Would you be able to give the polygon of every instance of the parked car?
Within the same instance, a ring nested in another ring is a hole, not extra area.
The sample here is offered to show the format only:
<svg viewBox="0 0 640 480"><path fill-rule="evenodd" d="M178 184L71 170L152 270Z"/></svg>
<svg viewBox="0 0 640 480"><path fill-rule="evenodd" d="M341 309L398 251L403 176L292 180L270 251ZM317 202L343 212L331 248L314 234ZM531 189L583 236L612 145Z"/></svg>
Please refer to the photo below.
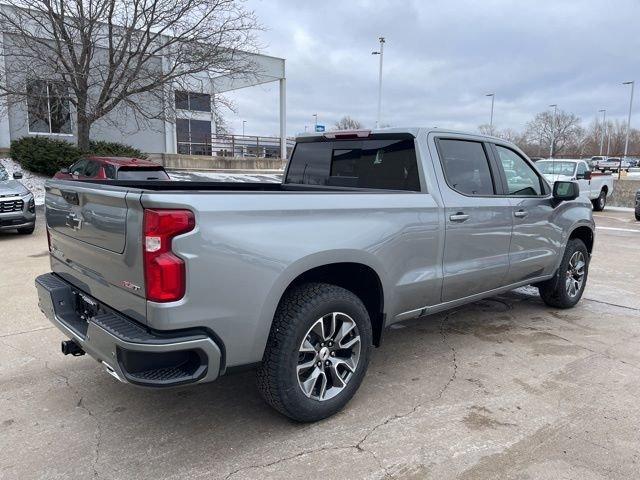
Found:
<svg viewBox="0 0 640 480"><path fill-rule="evenodd" d="M299 137L281 184L192 182L77 182L50 180L47 185L46 208L52 272L36 278L41 311L70 339L62 343L63 353L92 355L117 380L147 387L163 387L212 381L226 373L256 365L259 388L265 400L277 410L298 421L314 421L335 414L350 400L363 380L374 345L380 345L385 327L469 303L528 284L537 286L543 301L554 308L571 308L580 300L586 283L594 238L593 208L574 181L557 181L551 186L516 145L495 138L435 129L416 128L310 134Z"/></svg>
<svg viewBox="0 0 640 480"><path fill-rule="evenodd" d="M536 166L548 181L553 182L560 180L567 181L573 180L577 181L580 187L580 192L591 200L595 211L601 211L605 208L608 196L613 193L614 185L613 177L609 174L603 174L591 172L588 163L583 160L577 160L564 159L560 160L545 160L536 162Z"/></svg>
<svg viewBox="0 0 640 480"><path fill-rule="evenodd" d="M13 178L10 178L4 166L0 163L0 230L16 230L21 234L33 234L35 227L36 215L34 195L20 181L23 176L21 172L13 172Z"/></svg>
<svg viewBox="0 0 640 480"><path fill-rule="evenodd" d="M55 174L53 178L65 180L171 180L163 167L153 162L137 158L115 157L106 157L91 156L80 159L68 168L64 168Z"/></svg>
<svg viewBox="0 0 640 480"><path fill-rule="evenodd" d="M640 221L640 191L639 189L636 193L635 202L635 217L637 221Z"/></svg>
<svg viewBox="0 0 640 480"><path fill-rule="evenodd" d="M626 160L622 159L618 157L608 157L604 159L597 162L596 169L602 172L609 171L616 173L621 169L628 172L630 167L630 163Z"/></svg>

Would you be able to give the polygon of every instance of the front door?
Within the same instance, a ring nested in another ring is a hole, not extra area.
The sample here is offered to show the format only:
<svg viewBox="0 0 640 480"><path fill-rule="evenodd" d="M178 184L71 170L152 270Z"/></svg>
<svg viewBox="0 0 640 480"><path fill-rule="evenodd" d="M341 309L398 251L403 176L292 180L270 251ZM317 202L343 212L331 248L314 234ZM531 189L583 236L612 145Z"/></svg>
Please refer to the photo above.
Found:
<svg viewBox="0 0 640 480"><path fill-rule="evenodd" d="M511 201L514 222L510 250L510 266L506 283L510 284L522 282L553 273L562 243L563 230L552 222L554 210L549 186L543 180L531 163L519 153L507 146L493 145L494 150L501 172L504 191Z"/></svg>
<svg viewBox="0 0 640 480"><path fill-rule="evenodd" d="M489 159L489 144L453 136L445 138L436 138L436 147L445 182L440 187L445 208L445 242L443 258L443 281L442 302L448 302L491 290L504 284L509 265L509 250L513 220L512 209L509 198L497 196L499 178L496 164Z"/></svg>

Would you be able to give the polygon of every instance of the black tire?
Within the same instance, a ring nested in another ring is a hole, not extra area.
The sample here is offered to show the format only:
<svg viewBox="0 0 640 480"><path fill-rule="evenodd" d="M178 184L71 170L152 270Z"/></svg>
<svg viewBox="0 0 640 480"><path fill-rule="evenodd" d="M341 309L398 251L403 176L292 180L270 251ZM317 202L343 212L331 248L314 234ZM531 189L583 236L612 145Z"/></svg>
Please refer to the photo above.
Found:
<svg viewBox="0 0 640 480"><path fill-rule="evenodd" d="M554 277L538 285L540 295L543 301L549 306L562 309L572 308L579 302L581 298L588 279L589 255L587 248L582 240L576 238L569 240L567 245L559 268ZM580 252L584 258L585 263L584 268L584 278L580 287L577 291L575 295L570 295L567 287L566 280L570 269L569 264L571 259L576 252Z"/></svg>
<svg viewBox="0 0 640 480"><path fill-rule="evenodd" d="M640 221L640 210L636 210L635 213L635 219L638 221Z"/></svg>
<svg viewBox="0 0 640 480"><path fill-rule="evenodd" d="M602 189L598 197L598 198L593 201L593 210L596 211L603 211L606 205L606 200L607 196L606 191Z"/></svg>
<svg viewBox="0 0 640 480"><path fill-rule="evenodd" d="M35 229L35 223L34 225L27 227L22 227L17 229L18 233L24 235L26 235L33 234L33 233Z"/></svg>
<svg viewBox="0 0 640 480"><path fill-rule="evenodd" d="M283 297L276 312L261 365L258 369L257 376L259 391L268 404L291 419L301 422L311 422L321 420L338 412L348 403L359 387L367 370L372 347L372 330L368 312L360 299L350 291L334 285L321 283L307 283L294 288ZM342 312L350 316L356 325L361 339L360 354L355 370L346 385L336 396L322 401L306 396L299 384L297 370L300 346L307 333L317 320L333 312Z"/></svg>

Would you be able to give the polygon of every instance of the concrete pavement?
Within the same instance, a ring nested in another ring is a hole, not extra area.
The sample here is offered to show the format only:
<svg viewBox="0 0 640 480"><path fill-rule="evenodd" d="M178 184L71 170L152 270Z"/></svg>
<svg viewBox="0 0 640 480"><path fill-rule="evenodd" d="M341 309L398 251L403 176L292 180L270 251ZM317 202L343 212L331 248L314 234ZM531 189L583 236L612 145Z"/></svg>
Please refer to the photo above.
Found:
<svg viewBox="0 0 640 480"><path fill-rule="evenodd" d="M214 384L159 391L119 384L89 357L69 358L58 353L62 334L48 323L38 309L33 277L48 270L45 234L41 222L31 238L0 233L0 479L114 478L123 479L171 478L176 479L328 478L475 479L638 479L640 456L640 224L632 220L632 213L606 211L597 215L597 241L585 298L575 309L564 311L549 309L538 299L535 289L524 289L388 330L382 347L375 351L368 375L357 395L344 411L329 420L309 425L295 424L271 410L260 400L251 372L223 378Z"/></svg>

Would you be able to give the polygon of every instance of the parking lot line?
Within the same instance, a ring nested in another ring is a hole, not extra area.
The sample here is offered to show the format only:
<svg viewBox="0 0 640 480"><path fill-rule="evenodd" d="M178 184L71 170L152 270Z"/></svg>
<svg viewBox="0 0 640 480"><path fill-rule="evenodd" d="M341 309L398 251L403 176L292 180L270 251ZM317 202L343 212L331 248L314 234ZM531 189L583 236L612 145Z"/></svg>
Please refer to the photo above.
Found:
<svg viewBox="0 0 640 480"><path fill-rule="evenodd" d="M629 232L640 233L640 230L636 229L632 229L622 228L612 227L596 226L596 229L601 230L618 231L625 232Z"/></svg>

